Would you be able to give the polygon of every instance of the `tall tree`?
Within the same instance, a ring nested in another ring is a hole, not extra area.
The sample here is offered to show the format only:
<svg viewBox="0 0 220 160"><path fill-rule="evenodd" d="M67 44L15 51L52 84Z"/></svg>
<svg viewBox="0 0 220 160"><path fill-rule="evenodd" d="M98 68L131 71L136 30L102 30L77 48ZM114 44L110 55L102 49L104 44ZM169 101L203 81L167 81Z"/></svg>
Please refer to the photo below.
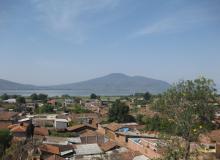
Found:
<svg viewBox="0 0 220 160"><path fill-rule="evenodd" d="M129 107L124 103L120 102L120 100L116 100L110 108L109 111L109 116L108 114L109 120L109 121L114 122L112 121L121 122L125 122L130 120L129 111Z"/></svg>
<svg viewBox="0 0 220 160"><path fill-rule="evenodd" d="M16 98L16 102L20 104L24 104L26 102L25 97L19 96Z"/></svg>
<svg viewBox="0 0 220 160"><path fill-rule="evenodd" d="M12 138L12 135L11 135L9 130L7 129L1 129L0 132L0 158L1 156L1 155L9 145Z"/></svg>
<svg viewBox="0 0 220 160"><path fill-rule="evenodd" d="M143 96L146 101L149 101L151 97L151 94L148 92L146 92L146 94L145 92Z"/></svg>
<svg viewBox="0 0 220 160"><path fill-rule="evenodd" d="M10 98L9 95L8 96L5 92L1 97L2 100L6 100Z"/></svg>
<svg viewBox="0 0 220 160"><path fill-rule="evenodd" d="M33 93L30 97L33 101L38 100L38 95L35 93Z"/></svg>
<svg viewBox="0 0 220 160"><path fill-rule="evenodd" d="M95 94L93 92L90 96L90 99L97 99L99 97Z"/></svg>
<svg viewBox="0 0 220 160"><path fill-rule="evenodd" d="M215 86L213 81L203 77L193 80L182 81L173 86L166 92L159 97L154 103L154 108L158 111L162 113L164 117L167 117L170 121L175 122L175 128L174 133L180 136L185 139L186 143L184 150L184 154L183 159L188 160L190 156L190 142L196 140L199 134L204 132L212 128L213 124L212 123L213 117L214 119L215 108L213 104L216 99L216 91Z"/></svg>

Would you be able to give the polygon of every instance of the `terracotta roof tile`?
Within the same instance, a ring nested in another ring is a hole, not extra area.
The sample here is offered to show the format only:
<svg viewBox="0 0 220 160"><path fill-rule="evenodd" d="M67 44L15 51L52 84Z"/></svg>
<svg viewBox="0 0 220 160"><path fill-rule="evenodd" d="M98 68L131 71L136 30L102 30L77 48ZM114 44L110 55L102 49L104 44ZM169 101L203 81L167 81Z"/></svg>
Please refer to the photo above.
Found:
<svg viewBox="0 0 220 160"><path fill-rule="evenodd" d="M75 125L71 127L66 128L68 129L66 130L71 131L73 132L78 130L81 129L85 128L85 129L89 128L95 130L96 130L96 128L90 125L87 125L82 124L78 125Z"/></svg>
<svg viewBox="0 0 220 160"><path fill-rule="evenodd" d="M39 127L35 127L34 129L34 133L35 135L48 136L49 134L48 129L47 128Z"/></svg>
<svg viewBox="0 0 220 160"><path fill-rule="evenodd" d="M0 120L9 120L15 116L19 114L16 112L0 112Z"/></svg>
<svg viewBox="0 0 220 160"><path fill-rule="evenodd" d="M109 124L105 127L108 129L115 132L116 131L121 128L123 127L123 126L117 123L114 122Z"/></svg>
<svg viewBox="0 0 220 160"><path fill-rule="evenodd" d="M113 149L113 148L118 147L117 143L112 141L108 141L108 142L101 144L100 146L103 151L106 152Z"/></svg>
<svg viewBox="0 0 220 160"><path fill-rule="evenodd" d="M10 123L4 122L0 122L0 129L8 129L8 125L9 126L12 124Z"/></svg>
<svg viewBox="0 0 220 160"><path fill-rule="evenodd" d="M50 156L44 160L65 160L65 159L57 155L53 155L51 156Z"/></svg>
<svg viewBox="0 0 220 160"><path fill-rule="evenodd" d="M74 146L72 145L54 145L44 144L40 146L40 150L45 152L59 155L60 153L66 151L75 149L74 148Z"/></svg>
<svg viewBox="0 0 220 160"><path fill-rule="evenodd" d="M9 130L13 133L18 132L26 132L26 127L24 126L19 125L17 126L16 126Z"/></svg>

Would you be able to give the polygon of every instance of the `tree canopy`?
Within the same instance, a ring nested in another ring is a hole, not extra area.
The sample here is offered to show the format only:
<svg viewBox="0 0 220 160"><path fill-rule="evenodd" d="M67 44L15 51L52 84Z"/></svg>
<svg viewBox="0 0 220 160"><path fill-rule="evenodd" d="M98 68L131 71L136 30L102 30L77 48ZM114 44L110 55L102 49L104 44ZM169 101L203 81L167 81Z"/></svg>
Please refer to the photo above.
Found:
<svg viewBox="0 0 220 160"><path fill-rule="evenodd" d="M129 107L124 103L120 102L120 100L115 100L117 101L113 103L109 110L108 117L109 121L112 122L114 121L119 122L126 122L133 121L134 119L133 117L129 115Z"/></svg>
<svg viewBox="0 0 220 160"><path fill-rule="evenodd" d="M214 117L215 109L214 104L216 97L216 92L215 85L213 81L203 77L193 80L182 81L174 85L166 92L161 95L155 100L154 104L154 108L161 113L163 117L166 117L169 121L174 123L175 129L173 130L175 134L185 139L187 141L183 159L189 159L190 142L197 139L200 133L202 133L208 130L212 129L213 126L212 121Z"/></svg>
<svg viewBox="0 0 220 160"><path fill-rule="evenodd" d="M99 97L95 94L93 92L90 96L90 99L97 99Z"/></svg>

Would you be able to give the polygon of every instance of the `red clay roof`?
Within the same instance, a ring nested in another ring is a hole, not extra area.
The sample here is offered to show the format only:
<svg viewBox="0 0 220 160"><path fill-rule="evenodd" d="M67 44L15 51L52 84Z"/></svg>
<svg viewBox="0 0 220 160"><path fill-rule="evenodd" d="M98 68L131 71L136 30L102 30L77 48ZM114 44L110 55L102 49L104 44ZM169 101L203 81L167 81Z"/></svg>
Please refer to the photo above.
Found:
<svg viewBox="0 0 220 160"><path fill-rule="evenodd" d="M114 122L109 124L105 127L108 129L115 132L116 131L121 128L123 127L123 126L117 123Z"/></svg>
<svg viewBox="0 0 220 160"><path fill-rule="evenodd" d="M16 124L8 126L10 130L12 133L19 132L26 132L27 127L20 124Z"/></svg>
<svg viewBox="0 0 220 160"><path fill-rule="evenodd" d="M35 135L48 136L49 134L48 129L47 128L39 127L35 127L34 129L34 133Z"/></svg>
<svg viewBox="0 0 220 160"><path fill-rule="evenodd" d="M8 125L9 126L12 124L10 123L4 122L0 122L0 129L8 129Z"/></svg>
<svg viewBox="0 0 220 160"><path fill-rule="evenodd" d="M205 143L209 144L215 142L213 143L218 142L220 142L220 130L214 130L210 131L210 132L206 134L202 134L199 136L199 140L201 143Z"/></svg>
<svg viewBox="0 0 220 160"><path fill-rule="evenodd" d="M137 151L127 151L129 152L124 152L120 154L120 160L133 160L134 157L140 155L141 155L141 153Z"/></svg>
<svg viewBox="0 0 220 160"><path fill-rule="evenodd" d="M5 120L3 121L9 120L15 116L19 114L16 112L0 112L0 120Z"/></svg>
<svg viewBox="0 0 220 160"><path fill-rule="evenodd" d="M53 155L49 157L44 160L65 160L65 159L57 155Z"/></svg>
<svg viewBox="0 0 220 160"><path fill-rule="evenodd" d="M107 142L100 145L100 146L103 151L106 152L118 146L116 142L110 141Z"/></svg>
<svg viewBox="0 0 220 160"><path fill-rule="evenodd" d="M72 150L75 148L71 145L54 145L44 144L40 146L40 150L45 152L59 155L60 153L61 152L71 150Z"/></svg>
<svg viewBox="0 0 220 160"><path fill-rule="evenodd" d="M92 136L96 136L98 133L95 131L90 130L86 129L84 132L80 133L80 137Z"/></svg>
<svg viewBox="0 0 220 160"><path fill-rule="evenodd" d="M77 130L81 128L85 128L83 127L87 128L87 127L92 129L96 129L96 128L90 125L87 125L81 124L79 125L75 125L71 127L68 127L67 130L70 131L75 132L73 131Z"/></svg>

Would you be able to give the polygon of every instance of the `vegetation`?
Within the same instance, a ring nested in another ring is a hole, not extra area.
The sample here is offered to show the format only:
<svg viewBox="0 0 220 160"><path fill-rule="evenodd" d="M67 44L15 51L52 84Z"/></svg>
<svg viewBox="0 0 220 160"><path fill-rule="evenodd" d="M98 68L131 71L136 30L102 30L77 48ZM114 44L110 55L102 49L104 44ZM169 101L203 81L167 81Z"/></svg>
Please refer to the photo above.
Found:
<svg viewBox="0 0 220 160"><path fill-rule="evenodd" d="M214 113L216 108L212 105L215 101L216 96L216 92L213 81L205 78L200 78L194 80L182 81L177 84L173 86L166 92L159 97L154 103L154 108L158 111L171 122L174 124L173 127L172 132L177 135L181 137L186 141L186 145L184 147L184 152L183 156L178 159L188 160L190 156L190 142L191 142L197 139L199 134L204 132L213 128L212 121L214 117ZM161 124L158 125L161 126Z"/></svg>
<svg viewBox="0 0 220 160"><path fill-rule="evenodd" d="M25 97L21 96L19 96L16 98L16 102L19 104L25 104L26 102Z"/></svg>
<svg viewBox="0 0 220 160"><path fill-rule="evenodd" d="M35 111L37 114L48 113L53 113L54 111L54 106L47 104L44 105L40 107L37 107L35 110Z"/></svg>
<svg viewBox="0 0 220 160"><path fill-rule="evenodd" d="M9 130L7 129L0 129L0 157L1 157L7 147L9 147L12 137L12 135L11 135Z"/></svg>
<svg viewBox="0 0 220 160"><path fill-rule="evenodd" d="M143 96L143 97L145 101L149 101L151 98L152 97L150 93L148 92L146 92Z"/></svg>
<svg viewBox="0 0 220 160"><path fill-rule="evenodd" d="M48 95L44 94L37 94L35 93L30 96L33 101L39 100L45 102L47 101L48 97Z"/></svg>
<svg viewBox="0 0 220 160"><path fill-rule="evenodd" d="M97 99L99 97L95 94L93 92L90 96L90 99Z"/></svg>
<svg viewBox="0 0 220 160"><path fill-rule="evenodd" d="M84 108L80 105L78 104L76 104L68 108L69 111L75 113L89 113L90 111L89 110Z"/></svg>
<svg viewBox="0 0 220 160"><path fill-rule="evenodd" d="M124 103L120 102L120 100L116 100L111 107L110 107L108 116L108 120L111 122L115 121L116 122L129 122L134 121L134 118L130 115L129 114L129 107Z"/></svg>
<svg viewBox="0 0 220 160"><path fill-rule="evenodd" d="M2 100L6 100L10 98L9 95L8 96L5 92L1 97Z"/></svg>

